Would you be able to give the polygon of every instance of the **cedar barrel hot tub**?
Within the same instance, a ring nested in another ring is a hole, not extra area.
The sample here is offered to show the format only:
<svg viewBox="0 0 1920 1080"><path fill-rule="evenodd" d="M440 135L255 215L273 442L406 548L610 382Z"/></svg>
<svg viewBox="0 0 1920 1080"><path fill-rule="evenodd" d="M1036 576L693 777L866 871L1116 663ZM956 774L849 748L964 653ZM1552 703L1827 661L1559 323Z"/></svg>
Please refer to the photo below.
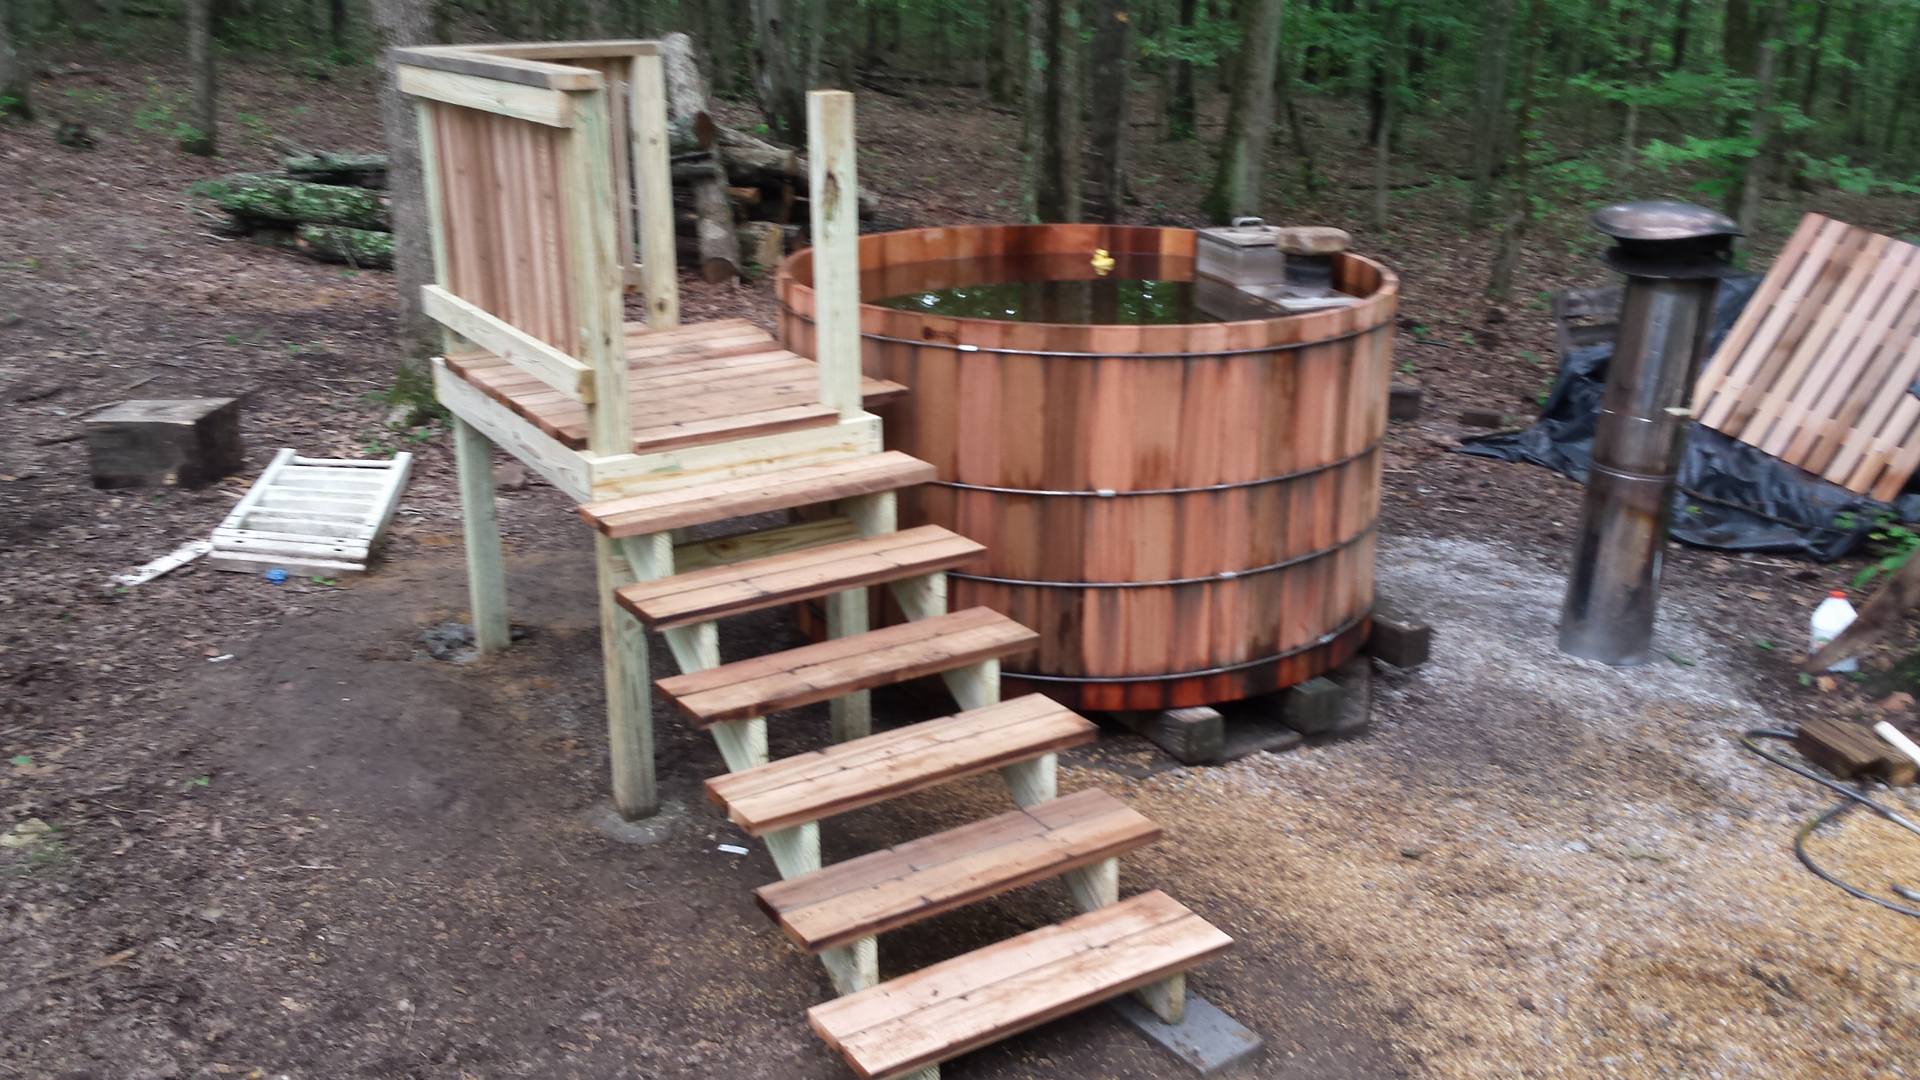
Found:
<svg viewBox="0 0 1920 1080"><path fill-rule="evenodd" d="M1224 702L1293 685L1340 665L1364 644L1368 629L1398 279L1378 263L1347 252L1333 256L1333 289L1363 299L1342 309L1238 321L1184 321L1198 234L1187 229L1085 225L937 227L864 236L860 241L863 365L869 375L905 383L912 392L884 413L888 445L935 464L940 480L901 495L901 525L939 523L988 546L982 562L949 576L952 607L987 605L1040 631L1038 654L1007 664L1006 678L1073 706L1097 710L1153 709ZM797 353L813 355L811 255L803 250L786 259L777 277L782 342ZM1101 275L1096 249L1114 261Z"/></svg>

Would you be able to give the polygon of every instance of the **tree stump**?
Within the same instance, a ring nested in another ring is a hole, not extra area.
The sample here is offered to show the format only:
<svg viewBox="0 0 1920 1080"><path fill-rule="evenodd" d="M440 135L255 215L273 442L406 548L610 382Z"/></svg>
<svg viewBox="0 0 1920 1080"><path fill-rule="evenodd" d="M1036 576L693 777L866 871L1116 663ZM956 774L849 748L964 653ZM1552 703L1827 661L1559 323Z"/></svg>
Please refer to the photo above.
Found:
<svg viewBox="0 0 1920 1080"><path fill-rule="evenodd" d="M95 414L84 421L93 484L102 488L149 486L200 486L235 472L243 465L243 448L239 431L239 398L198 398L190 399L126 401Z"/></svg>

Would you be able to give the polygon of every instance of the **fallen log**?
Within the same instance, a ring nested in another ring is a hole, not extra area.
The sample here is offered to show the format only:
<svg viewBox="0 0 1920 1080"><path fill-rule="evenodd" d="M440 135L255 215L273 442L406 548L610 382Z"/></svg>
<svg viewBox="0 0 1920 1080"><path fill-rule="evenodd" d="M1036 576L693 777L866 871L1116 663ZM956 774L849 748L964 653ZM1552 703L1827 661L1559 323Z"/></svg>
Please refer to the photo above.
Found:
<svg viewBox="0 0 1920 1080"><path fill-rule="evenodd" d="M195 184L193 190L235 216L252 221L326 225L376 231L392 231L388 198L383 194L362 188L326 185L256 174L238 174Z"/></svg>
<svg viewBox="0 0 1920 1080"><path fill-rule="evenodd" d="M320 261L338 263L363 268L390 269L393 264L393 233L325 225L301 224L296 232L295 247L305 254Z"/></svg>
<svg viewBox="0 0 1920 1080"><path fill-rule="evenodd" d="M388 159L386 154L339 154L316 152L284 157L282 161L283 169L292 178L312 183L347 186L384 190L388 181Z"/></svg>
<svg viewBox="0 0 1920 1080"><path fill-rule="evenodd" d="M727 194L728 178L719 166L710 164L704 169L695 169L686 178L699 220L696 230L698 245L698 264L702 275L709 283L739 278L741 266L740 248L734 227L734 212ZM708 111L709 92L694 55L692 39L683 33L670 33L659 41L667 88L668 124L684 126L689 131L698 132Z"/></svg>

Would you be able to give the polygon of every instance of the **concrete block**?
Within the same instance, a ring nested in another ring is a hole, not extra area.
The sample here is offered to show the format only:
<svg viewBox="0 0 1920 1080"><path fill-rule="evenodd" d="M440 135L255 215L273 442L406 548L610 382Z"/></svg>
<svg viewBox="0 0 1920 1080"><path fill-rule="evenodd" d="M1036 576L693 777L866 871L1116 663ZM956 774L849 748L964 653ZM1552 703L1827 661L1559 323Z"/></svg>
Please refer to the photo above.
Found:
<svg viewBox="0 0 1920 1080"><path fill-rule="evenodd" d="M1190 993L1186 1000L1184 1018L1180 1024L1166 1024L1130 995L1114 999L1111 1006L1144 1034L1202 1075L1211 1075L1251 1059L1264 1045L1261 1037L1200 997Z"/></svg>

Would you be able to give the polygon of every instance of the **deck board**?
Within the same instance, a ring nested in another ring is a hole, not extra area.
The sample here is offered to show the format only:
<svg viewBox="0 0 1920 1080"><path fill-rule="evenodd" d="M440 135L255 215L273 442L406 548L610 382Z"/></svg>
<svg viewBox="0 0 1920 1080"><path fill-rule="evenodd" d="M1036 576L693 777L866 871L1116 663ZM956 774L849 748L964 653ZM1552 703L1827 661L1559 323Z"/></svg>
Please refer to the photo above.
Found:
<svg viewBox="0 0 1920 1080"><path fill-rule="evenodd" d="M818 402L818 379L815 363L779 347L768 334L744 320L732 319L656 331L631 323L627 325L628 391L635 453L730 440L834 423L836 412ZM588 437L587 407L548 386L535 376L490 353L474 352L446 357L447 368L569 448L584 451ZM870 408L907 392L900 384L868 378L863 380L863 398Z"/></svg>

